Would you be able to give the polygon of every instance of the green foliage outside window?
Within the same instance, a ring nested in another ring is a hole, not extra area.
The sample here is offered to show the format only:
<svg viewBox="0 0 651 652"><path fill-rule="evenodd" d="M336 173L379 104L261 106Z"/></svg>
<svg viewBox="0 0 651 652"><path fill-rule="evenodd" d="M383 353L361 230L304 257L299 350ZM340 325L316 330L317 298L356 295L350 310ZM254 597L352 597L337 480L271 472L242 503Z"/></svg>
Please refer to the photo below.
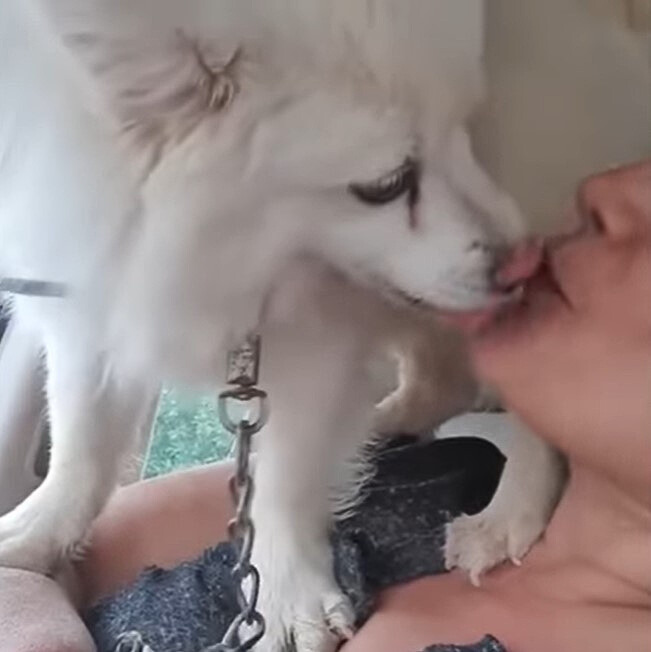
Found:
<svg viewBox="0 0 651 652"><path fill-rule="evenodd" d="M144 473L144 477L152 477L178 470L222 460L228 457L231 449L232 437L219 426L216 397L183 395L171 390L165 390L162 396L154 433Z"/></svg>

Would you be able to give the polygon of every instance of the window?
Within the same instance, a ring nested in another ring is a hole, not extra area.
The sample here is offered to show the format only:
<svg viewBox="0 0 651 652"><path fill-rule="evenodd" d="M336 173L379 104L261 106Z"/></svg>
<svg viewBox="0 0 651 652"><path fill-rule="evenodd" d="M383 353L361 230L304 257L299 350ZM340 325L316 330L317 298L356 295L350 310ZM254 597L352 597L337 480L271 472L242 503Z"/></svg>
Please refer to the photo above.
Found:
<svg viewBox="0 0 651 652"><path fill-rule="evenodd" d="M195 396L181 393L171 389L165 389L162 394L153 434L143 473L144 477L151 477L190 467L226 459L231 455L232 437L220 426L217 411L217 396Z"/></svg>

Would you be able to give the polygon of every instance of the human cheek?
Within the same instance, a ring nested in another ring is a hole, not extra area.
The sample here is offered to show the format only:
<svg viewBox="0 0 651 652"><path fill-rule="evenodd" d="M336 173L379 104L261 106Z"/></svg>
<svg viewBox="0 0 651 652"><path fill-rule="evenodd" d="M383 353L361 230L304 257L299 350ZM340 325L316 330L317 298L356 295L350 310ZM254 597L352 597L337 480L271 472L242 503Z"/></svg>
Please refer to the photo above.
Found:
<svg viewBox="0 0 651 652"><path fill-rule="evenodd" d="M636 257L631 267L630 282L628 283L630 298L629 306L634 313L636 319L648 335L651 335L651 239L645 242L639 243L639 253Z"/></svg>
<svg viewBox="0 0 651 652"><path fill-rule="evenodd" d="M625 244L621 243L612 247L608 255L598 261L594 290L590 308L595 315L606 325L611 324L617 333L624 336L635 336L640 333L647 334L651 328L651 241L639 240Z"/></svg>

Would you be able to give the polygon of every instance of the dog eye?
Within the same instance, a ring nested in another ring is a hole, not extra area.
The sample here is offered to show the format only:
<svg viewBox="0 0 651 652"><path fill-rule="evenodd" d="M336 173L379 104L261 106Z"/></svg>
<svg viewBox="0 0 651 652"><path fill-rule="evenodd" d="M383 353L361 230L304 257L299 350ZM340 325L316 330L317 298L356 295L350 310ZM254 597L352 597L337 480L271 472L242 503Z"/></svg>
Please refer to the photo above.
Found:
<svg viewBox="0 0 651 652"><path fill-rule="evenodd" d="M400 167L377 180L369 183L354 183L349 185L349 190L358 200L369 205L383 205L392 202L406 194L409 194L410 203L415 203L418 193L419 176L417 163L411 159L407 159Z"/></svg>

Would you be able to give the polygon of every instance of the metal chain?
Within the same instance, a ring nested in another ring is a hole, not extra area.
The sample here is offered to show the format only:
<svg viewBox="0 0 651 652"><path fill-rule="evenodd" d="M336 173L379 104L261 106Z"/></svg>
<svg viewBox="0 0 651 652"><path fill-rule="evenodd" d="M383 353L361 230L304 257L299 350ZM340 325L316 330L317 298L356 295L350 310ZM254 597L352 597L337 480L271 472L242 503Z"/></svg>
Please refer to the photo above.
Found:
<svg viewBox="0 0 651 652"><path fill-rule="evenodd" d="M254 488L250 465L250 455L253 436L262 429L268 418L267 394L257 387L260 357L260 339L256 336L249 336L243 344L229 353L227 383L234 387L221 393L219 397L218 412L222 426L235 437L235 472L229 483L235 514L228 527L229 538L238 552L238 560L232 572L237 585L237 599L240 612L233 621L219 644L208 648L203 652L245 652L252 649L261 639L265 632L265 621L257 606L260 584L260 576L257 568L250 562L255 535L255 529L250 513ZM234 408L238 405L246 410L244 416L238 419L233 416Z"/></svg>
<svg viewBox="0 0 651 652"><path fill-rule="evenodd" d="M230 351L228 359L227 384L232 386L218 396L218 414L222 426L235 437L235 471L229 482L229 486L235 514L228 526L229 539L237 551L238 559L232 571L237 587L237 598L239 613L234 619L219 644L205 648L202 652L248 652L259 642L265 633L265 621L257 606L260 584L260 576L257 568L250 562L255 535L255 530L250 511L254 488L253 479L250 468L250 457L253 436L262 429L268 418L267 394L257 387L260 361L260 340L258 336L249 336L243 344ZM145 643L138 632L127 632L119 637L115 652L154 652ZM234 416L237 407L246 411L240 419Z"/></svg>

